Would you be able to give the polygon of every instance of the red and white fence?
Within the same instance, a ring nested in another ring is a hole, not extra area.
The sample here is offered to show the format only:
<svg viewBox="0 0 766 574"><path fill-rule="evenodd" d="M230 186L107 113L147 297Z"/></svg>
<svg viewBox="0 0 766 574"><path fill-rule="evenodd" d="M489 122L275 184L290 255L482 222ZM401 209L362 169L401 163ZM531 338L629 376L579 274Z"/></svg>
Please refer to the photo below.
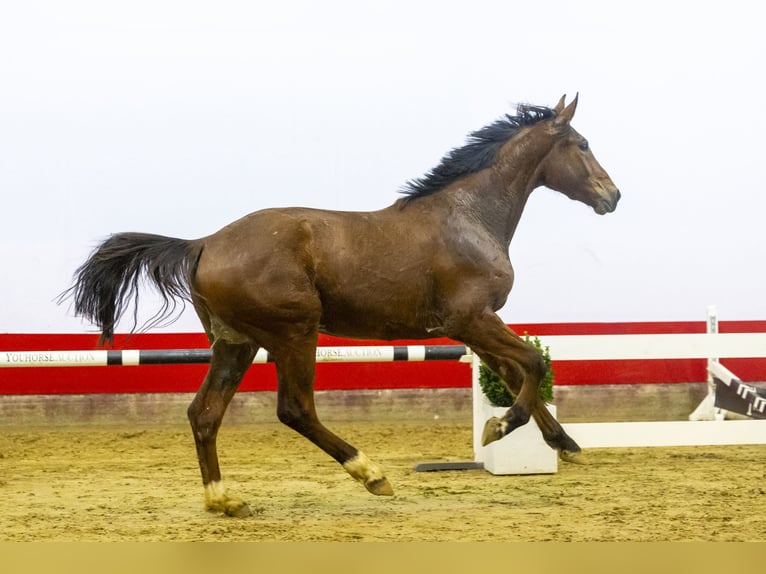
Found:
<svg viewBox="0 0 766 574"><path fill-rule="evenodd" d="M766 360L766 332L750 332L718 333L715 313L709 316L707 333L651 333L539 335L532 331L550 351L557 374L557 384L578 384L571 376L561 377L562 365L569 366L574 363L589 365L588 376L598 375L601 366L630 363L636 366L682 361L708 362L708 367L722 358ZM706 421L685 421L638 423L574 423L565 425L568 431L583 447L684 445L703 444L766 444L766 427L764 421L743 421L726 421L724 425L708 425ZM185 368L197 368L210 360L210 351L205 349L62 350L16 350L0 351L0 394L9 394L7 386L18 389L18 378L6 377L5 373L34 372L37 380L45 379L48 372L60 372L74 366L78 373L86 371L83 367L108 367L120 365L156 365L150 368L181 370ZM455 360L470 360L470 349L441 340L446 344L367 346L354 345L319 347L316 359L321 366L337 367L339 363L354 363L373 366L386 361L387 382L392 382L391 371L399 364L416 361L448 369L451 377L459 376L459 384L444 385L444 378L438 375L419 380L409 387L467 386L469 378ZM481 397L478 384L473 381L475 433L480 433L483 426L476 407ZM98 392L121 392L118 388L102 382ZM189 378L192 391L203 377L201 371ZM268 363L271 359L262 351L253 362ZM154 391L152 379L137 391ZM364 380L364 375L349 377L347 373L335 378ZM608 373L601 373L601 383L612 382ZM53 371L33 369L29 367L51 367ZM109 376L99 375L100 379L112 380L111 370ZM63 392L79 392L63 386ZM527 331L516 326L517 333ZM410 380L414 376L411 371L407 376ZM716 330L709 328L715 322ZM353 365L343 365L344 370Z"/></svg>

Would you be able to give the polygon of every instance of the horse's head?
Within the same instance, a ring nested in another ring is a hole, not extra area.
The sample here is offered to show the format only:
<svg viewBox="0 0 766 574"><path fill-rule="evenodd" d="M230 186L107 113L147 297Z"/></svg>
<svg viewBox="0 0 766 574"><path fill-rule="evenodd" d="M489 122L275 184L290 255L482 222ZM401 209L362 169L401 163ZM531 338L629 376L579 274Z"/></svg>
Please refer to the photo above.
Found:
<svg viewBox="0 0 766 574"><path fill-rule="evenodd" d="M580 201L592 207L597 214L604 214L614 211L620 198L620 192L607 173L595 158L586 139L571 127L570 123L577 106L578 96L565 108L565 99L563 95L555 108L555 117L545 123L556 139L553 149L543 161L540 170L541 184L562 193L571 199Z"/></svg>

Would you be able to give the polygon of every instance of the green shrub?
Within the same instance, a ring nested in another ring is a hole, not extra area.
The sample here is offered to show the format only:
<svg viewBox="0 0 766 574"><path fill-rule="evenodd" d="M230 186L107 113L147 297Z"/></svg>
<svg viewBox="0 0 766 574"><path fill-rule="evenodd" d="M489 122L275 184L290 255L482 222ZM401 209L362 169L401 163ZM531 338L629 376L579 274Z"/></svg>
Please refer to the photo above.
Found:
<svg viewBox="0 0 766 574"><path fill-rule="evenodd" d="M479 367L479 382L482 390L489 401L492 405L500 407L509 407L513 405L515 398L508 390L506 386L499 376L482 362ZM550 403L553 399L553 387L554 373L551 367L551 359L548 347L543 348L540 341L536 336L531 341L528 333L525 333L525 341L532 344L539 350L542 355L547 368L547 373L540 385L539 392L542 399L545 403Z"/></svg>

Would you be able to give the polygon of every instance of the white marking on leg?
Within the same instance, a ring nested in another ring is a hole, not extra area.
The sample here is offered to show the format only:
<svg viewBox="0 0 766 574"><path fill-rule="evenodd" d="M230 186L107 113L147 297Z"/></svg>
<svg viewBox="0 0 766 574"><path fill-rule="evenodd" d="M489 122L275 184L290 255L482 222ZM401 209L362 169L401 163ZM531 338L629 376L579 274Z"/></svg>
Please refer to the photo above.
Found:
<svg viewBox="0 0 766 574"><path fill-rule="evenodd" d="M237 497L229 495L223 485L222 481L212 481L205 486L205 496L206 508L212 511L223 512L229 516L244 517L253 515L250 509L246 502Z"/></svg>
<svg viewBox="0 0 766 574"><path fill-rule="evenodd" d="M344 469L353 477L361 482L365 482L370 479L379 479L384 477L381 469L374 463L362 452L359 450L357 456L343 463Z"/></svg>
<svg viewBox="0 0 766 574"><path fill-rule="evenodd" d="M209 509L224 510L226 498L226 492L222 482L220 481L212 481L205 486L205 499L206 505Z"/></svg>
<svg viewBox="0 0 766 574"><path fill-rule="evenodd" d="M342 465L347 472L353 477L364 484L371 493L379 495L392 495L393 491L384 474L381 467L372 461L362 451L357 451L357 456L347 461Z"/></svg>

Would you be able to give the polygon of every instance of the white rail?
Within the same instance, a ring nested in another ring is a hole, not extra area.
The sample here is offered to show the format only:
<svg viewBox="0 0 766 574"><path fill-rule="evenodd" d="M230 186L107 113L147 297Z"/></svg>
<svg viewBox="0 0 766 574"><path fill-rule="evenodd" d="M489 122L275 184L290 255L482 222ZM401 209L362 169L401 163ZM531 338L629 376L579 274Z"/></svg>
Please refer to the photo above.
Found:
<svg viewBox="0 0 766 574"><path fill-rule="evenodd" d="M709 372L720 368L718 360L724 358L766 358L766 333L748 333L724 334L718 333L718 321L715 307L711 305L708 309L707 333L697 334L586 335L568 336L539 336L540 345L549 347L551 357L555 360L592 360L707 359ZM697 419L698 411L710 409L712 420L637 422L571 423L562 426L582 448L672 446L691 446L733 444L766 444L766 420L724 420L726 412L713 407L715 387L710 376L710 394L690 417ZM478 383L478 358L473 359L473 443L477 461L481 461L481 434L485 423L482 405L485 399Z"/></svg>

